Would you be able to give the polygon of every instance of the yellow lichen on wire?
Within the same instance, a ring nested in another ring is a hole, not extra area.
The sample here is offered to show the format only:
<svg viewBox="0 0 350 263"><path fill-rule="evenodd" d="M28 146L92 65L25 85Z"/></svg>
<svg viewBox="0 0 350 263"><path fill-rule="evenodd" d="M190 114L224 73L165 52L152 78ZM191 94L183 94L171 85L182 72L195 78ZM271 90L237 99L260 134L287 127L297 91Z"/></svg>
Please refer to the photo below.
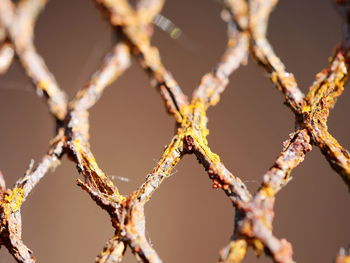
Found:
<svg viewBox="0 0 350 263"><path fill-rule="evenodd" d="M22 188L15 188L11 190L8 190L8 193L5 193L3 200L0 200L0 206L3 207L4 211L4 216L7 217L11 214L19 210L21 206L23 199L24 192Z"/></svg>
<svg viewBox="0 0 350 263"><path fill-rule="evenodd" d="M20 207L30 192L47 172L57 166L63 155L67 154L76 165L83 178L78 180L78 185L88 192L93 200L110 215L115 232L96 259L96 263L113 263L121 261L127 248L131 249L139 262L161 263L161 259L146 237L144 207L164 180L173 174L173 170L185 154L194 154L207 172L215 188L221 188L232 202L236 210L233 234L230 243L220 252L220 262L238 263L245 259L248 247L252 247L258 256L264 252L278 263L294 263L292 246L287 240L277 238L273 233L274 204L277 194L292 179L291 173L304 159L307 152L312 149L311 144L318 146L332 166L350 187L350 155L328 131L327 122L330 110L343 91L349 77L350 45L347 35L330 61L330 65L318 74L306 97L298 87L295 77L286 71L285 66L273 50L266 36L269 16L278 0L225 0L222 16L228 26L228 38L225 51L214 70L204 75L189 101L172 75L163 64L158 49L151 44L152 21L160 14L164 0L140 0L133 6L126 0L94 0L108 16L110 24L120 37L112 50L103 60L102 64L83 88L79 90L71 102L67 104L65 91L60 90L54 78L35 49L33 42L34 25L38 15L46 4L46 0L22 0L16 4L9 0L1 0L0 5L0 73L5 73L16 53L38 94L45 96L51 115L55 118L57 134L51 142L49 151L35 167L33 161L24 177L20 178L12 189L6 189L4 179L0 173L0 241L20 263L32 263L36 262L29 249L22 243L21 232ZM89 109L99 100L105 88L112 84L130 66L130 55L134 55L149 76L153 87L158 89L168 111L175 119L177 130L152 171L140 187L127 196L120 195L117 187L98 165L89 144ZM296 128L284 143L282 150L269 170L263 176L261 185L255 194L251 194L242 180L227 169L218 156L209 147L206 110L219 102L221 94L228 85L230 75L239 67L246 64L249 52L269 74L271 81L283 94L286 103L296 115ZM336 1L347 24L350 20L350 0ZM341 249L335 263L349 263L349 254Z"/></svg>

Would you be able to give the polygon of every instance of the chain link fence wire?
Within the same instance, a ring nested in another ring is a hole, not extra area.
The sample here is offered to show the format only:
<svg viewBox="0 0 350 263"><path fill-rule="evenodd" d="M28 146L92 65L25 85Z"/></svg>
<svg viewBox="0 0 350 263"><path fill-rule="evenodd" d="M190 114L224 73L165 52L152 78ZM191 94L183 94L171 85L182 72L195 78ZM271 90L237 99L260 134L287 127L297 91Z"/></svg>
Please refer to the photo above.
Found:
<svg viewBox="0 0 350 263"><path fill-rule="evenodd" d="M277 237L273 232L274 205L277 193L290 182L293 169L298 166L313 147L319 148L331 166L349 188L350 184L350 155L328 131L327 122L331 110L342 93L349 76L349 38L350 0L335 0L334 4L344 21L344 39L336 48L328 65L318 73L307 94L301 91L293 74L286 71L284 64L274 51L266 36L269 17L278 0L223 0L222 18L227 24L227 44L221 59L213 70L202 77L191 98L185 95L176 80L163 64L159 50L151 44L154 21L166 20L160 14L164 4L163 0L139 0L133 6L126 0L96 0L96 5L118 35L113 47L105 57L102 64L82 89L69 101L33 44L33 35L36 19L48 1L41 0L22 0L17 3L10 0L0 0L0 72L5 73L14 59L18 59L32 82L37 94L45 99L50 113L56 121L56 135L51 139L49 150L38 164L31 162L24 176L18 180L12 188L7 188L4 175L0 174L0 246L4 246L18 262L29 263L37 261L22 239L21 206L33 189L46 174L57 167L65 154L74 163L84 180L78 179L78 185L90 195L94 202L109 214L115 232L94 262L104 263L121 262L126 249L130 249L139 262L163 262L146 236L144 206L164 180L176 173L175 167L185 155L194 155L212 180L213 188L222 189L232 203L236 210L231 241L220 251L220 262L240 262L245 258L248 247L253 248L258 255L264 253L275 262L287 263L294 262L292 244L285 239ZM141 66L150 78L151 86L159 92L167 110L176 123L176 132L151 172L147 176L145 182L129 195L122 195L116 186L119 182L104 173L97 163L90 147L89 122L89 111L100 98L106 88L119 78L131 64L131 56ZM216 153L209 148L206 111L217 104L229 81L229 77L241 66L246 64L249 54L258 63L284 98L284 102L295 115L295 128L284 143L281 152L264 175L255 193L250 192L242 179L229 171ZM336 263L350 263L350 252L341 247L335 259ZM175 36L174 29L179 34L179 29L168 22L167 30Z"/></svg>

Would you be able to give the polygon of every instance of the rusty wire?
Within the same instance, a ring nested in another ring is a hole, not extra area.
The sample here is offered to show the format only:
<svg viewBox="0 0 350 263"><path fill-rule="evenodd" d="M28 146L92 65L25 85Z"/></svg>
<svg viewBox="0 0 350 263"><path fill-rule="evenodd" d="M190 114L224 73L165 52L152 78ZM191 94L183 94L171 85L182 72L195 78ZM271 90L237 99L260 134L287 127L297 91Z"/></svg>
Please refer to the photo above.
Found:
<svg viewBox="0 0 350 263"><path fill-rule="evenodd" d="M90 194L91 198L111 216L115 232L96 259L98 263L120 262L127 248L131 249L139 262L163 262L147 239L145 233L144 206L159 187L163 180L172 175L172 171L185 154L194 154L207 172L215 188L222 188L233 204L236 210L234 229L231 241L220 253L220 262L240 263L245 257L249 245L259 254L264 253L276 262L293 263L292 246L289 242L274 235L272 229L275 195L290 181L292 170L301 163L314 144L319 147L332 167L350 188L350 155L328 131L327 124L329 112L342 92L348 79L350 63L349 42L350 0L335 0L335 5L344 19L345 37L336 50L329 65L319 73L306 96L301 92L293 75L285 70L285 66L273 50L266 37L268 19L278 0L225 0L223 4L224 19L228 26L228 38L226 50L215 69L203 76L190 101L162 62L157 48L151 45L152 22L163 6L164 0L139 0L134 8L127 0L95 0L119 36L112 50L105 57L101 66L87 83L68 104L65 94L60 88L33 45L33 28L38 15L46 4L46 0L22 0L16 5L10 0L0 0L0 72L5 73L16 54L39 95L45 97L51 114L57 120L56 134L50 143L49 151L35 167L32 163L24 177L19 179L13 188L6 189L4 177L0 173L0 246L5 246L17 261L24 263L36 262L30 249L25 246L21 237L21 206L28 195L44 175L59 164L63 155L67 154L76 165L84 180L78 180L78 185ZM122 196L112 181L97 164L89 145L89 110L98 100L106 87L116 80L130 66L130 56L134 56L150 77L151 85L159 91L169 113L174 117L177 127L175 134L157 164L141 186L128 196ZM255 194L250 193L244 183L229 171L220 160L219 156L211 151L206 138L208 134L206 110L218 102L229 81L229 76L241 65L246 64L249 53L268 72L272 82L283 95L286 104L296 115L296 128L283 144L283 149L263 178L261 185ZM335 262L345 263L350 261L350 253L341 248Z"/></svg>

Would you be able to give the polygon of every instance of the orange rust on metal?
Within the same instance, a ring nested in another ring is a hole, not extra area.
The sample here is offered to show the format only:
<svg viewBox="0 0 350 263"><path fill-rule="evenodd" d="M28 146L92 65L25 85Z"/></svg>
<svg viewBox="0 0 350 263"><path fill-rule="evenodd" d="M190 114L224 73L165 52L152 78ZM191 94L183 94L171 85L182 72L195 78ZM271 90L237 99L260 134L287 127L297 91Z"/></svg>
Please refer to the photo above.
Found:
<svg viewBox="0 0 350 263"><path fill-rule="evenodd" d="M350 263L350 251L346 251L346 250L342 248L339 252L335 261L335 263Z"/></svg>
<svg viewBox="0 0 350 263"><path fill-rule="evenodd" d="M89 194L96 203L110 215L115 232L96 259L97 263L112 263L121 261L127 248L131 249L139 262L163 262L146 237L144 207L164 180L172 175L172 171L185 154L194 154L207 172L215 188L221 188L232 202L236 210L232 240L220 253L220 262L237 263L243 261L250 245L258 255L264 252L276 262L285 263L294 262L292 245L285 239L277 238L273 233L274 204L277 194L291 179L292 170L303 161L307 152L312 149L311 144L319 147L331 165L350 187L350 155L328 131L327 122L330 110L342 92L349 76L350 49L349 34L350 0L334 0L348 28L345 38L334 54L329 66L319 73L306 96L301 92L293 75L287 72L283 63L273 50L266 37L268 19L278 0L225 0L222 18L228 23L228 39L226 49L216 68L203 76L190 101L162 62L158 49L151 45L152 23L155 16L161 12L164 0L139 0L134 7L126 0L95 0L107 15L110 23L121 37L104 59L100 68L95 72L87 83L76 95L71 102L67 104L65 92L61 90L33 45L33 31L37 16L46 4L46 0L22 0L15 4L10 0L0 0L0 73L5 73L12 61L15 53L31 79L39 95L45 95L50 114L57 120L56 135L50 143L49 151L37 165L32 162L24 177L20 178L13 188L7 189L4 178L0 172L0 246L5 246L18 262L27 263L36 262L31 250L24 245L21 235L21 206L30 192L47 173L58 165L63 155L67 154L76 165L83 178L78 180L78 185ZM168 111L175 119L178 128L153 170L142 185L128 196L121 195L117 187L98 165L89 144L89 110L103 94L104 89L117 79L129 67L132 54L150 76L151 84L159 90ZM219 156L211 151L207 138L208 133L206 110L218 102L229 81L229 76L241 65L246 65L249 53L268 72L271 80L282 93L285 101L295 114L297 123L294 131L283 144L283 148L271 167L263 176L261 185L255 194L251 194L240 178L235 176L224 166ZM350 263L349 254L342 248L336 258L337 263Z"/></svg>

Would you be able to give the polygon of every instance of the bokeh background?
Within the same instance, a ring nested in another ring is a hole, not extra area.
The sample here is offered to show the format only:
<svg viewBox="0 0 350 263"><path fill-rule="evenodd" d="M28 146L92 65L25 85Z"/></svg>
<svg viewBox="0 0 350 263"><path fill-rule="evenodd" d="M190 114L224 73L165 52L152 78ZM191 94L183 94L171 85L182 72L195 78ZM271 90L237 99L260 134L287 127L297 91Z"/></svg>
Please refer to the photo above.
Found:
<svg viewBox="0 0 350 263"><path fill-rule="evenodd" d="M164 145L169 143L174 131L174 120L166 114L158 93L150 87L148 78L134 60L133 66L115 83L108 89L91 112L91 139L92 149L101 168L114 178L122 193L127 194L141 184L160 156ZM271 165L294 127L294 115L283 103L282 95L273 88L265 72L250 59L248 65L235 72L219 104L208 111L210 135L208 139L213 151L219 154L227 167L243 180L253 192L258 187L263 174ZM217 262L219 250L228 243L232 230L234 210L222 191L213 189L206 173L193 156L186 156L176 168L177 172L163 184L146 206L147 235L165 262ZM108 215L97 206L86 193L76 186L78 175L74 164L65 158L56 171L47 175L31 194L23 206L23 240L33 251L39 262L57 263L61 262L74 263L92 262L113 232ZM317 147L305 159L293 173L294 179L277 196L274 232L277 236L287 238L294 246L296 262L331 262L341 246L350 244L350 200L347 188L340 178L330 167ZM35 44L62 88L72 97L99 66L102 58L113 47L113 32L91 0L50 0L35 29ZM330 0L285 0L280 3L272 15L268 35L276 52L298 79L300 87L306 92L316 73L326 66L328 59L341 37L341 22ZM226 39L226 25L220 18L221 3L214 0L168 0L162 14L174 22L184 33L177 39L172 39L167 32L156 29L153 43L159 47L165 65L174 75L186 93L190 95L202 76L213 68L224 50ZM43 101L37 97L27 76L16 61L6 75L0 77L0 121L1 125L0 148L0 167L10 187L25 172L31 159L39 161L48 148L48 142L53 135L54 124ZM347 87L330 116L329 129L346 149L350 146L349 126L350 92ZM15 262L5 249L0 249L0 263ZM271 262L264 256L258 260L251 249L245 262ZM128 250L124 262L136 262ZM128 177L128 183L117 178Z"/></svg>

